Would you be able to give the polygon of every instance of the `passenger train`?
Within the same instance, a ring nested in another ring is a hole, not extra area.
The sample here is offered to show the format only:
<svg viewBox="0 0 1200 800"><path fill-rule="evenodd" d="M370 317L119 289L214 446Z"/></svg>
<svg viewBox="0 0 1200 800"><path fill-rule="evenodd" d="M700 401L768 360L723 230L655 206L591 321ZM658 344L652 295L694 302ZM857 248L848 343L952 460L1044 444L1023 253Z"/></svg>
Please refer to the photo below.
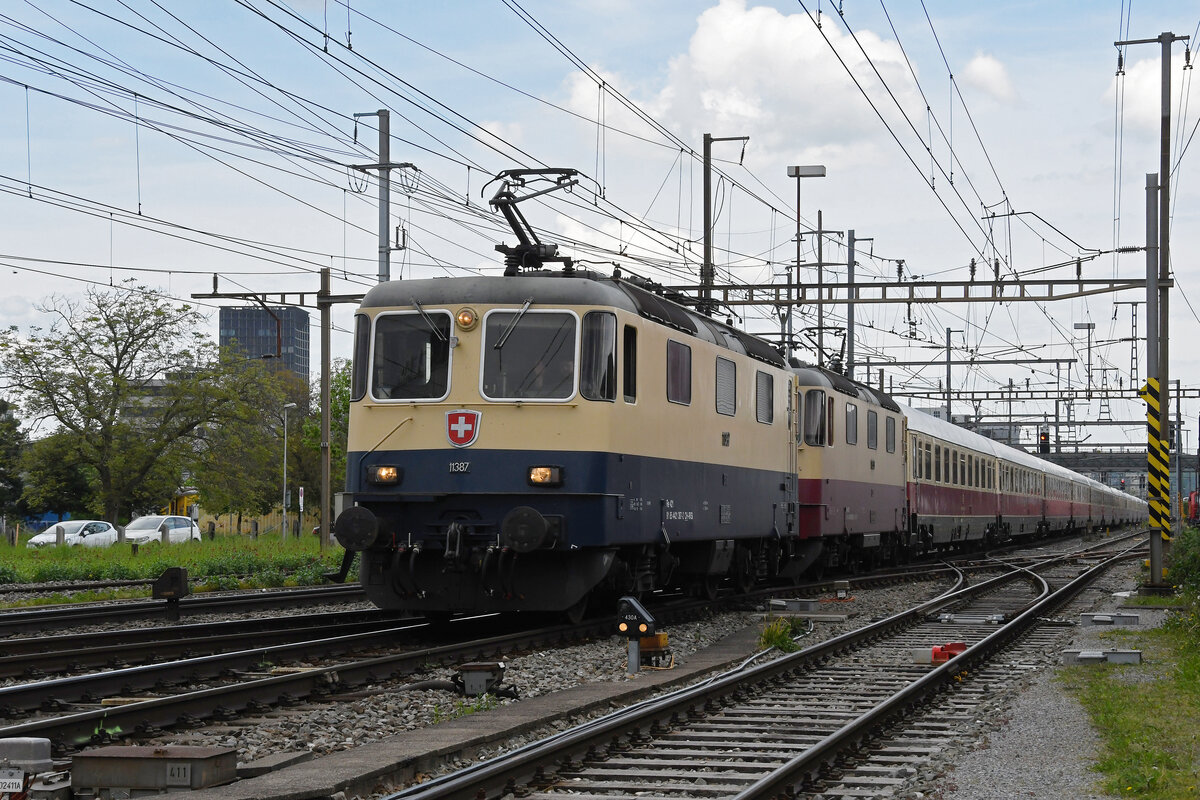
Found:
<svg viewBox="0 0 1200 800"><path fill-rule="evenodd" d="M686 588L711 597L726 582L744 591L763 579L795 580L806 572L898 562L929 552L980 547L1016 538L1139 522L1147 517L1144 501L896 402L876 389L816 366L791 366L769 343L682 306L637 280L577 271L536 270L511 276L392 281L369 290L356 315L346 491L334 530L343 547L361 553L360 580L375 605L433 614L539 610L581 616L591 598Z"/></svg>

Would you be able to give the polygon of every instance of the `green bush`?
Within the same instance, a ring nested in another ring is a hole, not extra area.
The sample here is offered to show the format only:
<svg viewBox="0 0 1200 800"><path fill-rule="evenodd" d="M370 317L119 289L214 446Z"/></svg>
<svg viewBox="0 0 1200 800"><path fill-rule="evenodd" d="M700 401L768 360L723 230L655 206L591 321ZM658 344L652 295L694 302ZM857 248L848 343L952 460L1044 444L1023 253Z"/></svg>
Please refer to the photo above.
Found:
<svg viewBox="0 0 1200 800"><path fill-rule="evenodd" d="M163 545L156 543L139 547L136 555L128 544L102 548L70 547L51 547L36 549L0 544L0 583L145 579L155 578L169 567L183 567L195 582L222 588L234 588L243 584L254 586L306 585L323 583L323 573L337 569L344 551L335 545L322 552L315 538L281 540L267 536L254 539L229 536L209 541Z"/></svg>
<svg viewBox="0 0 1200 800"><path fill-rule="evenodd" d="M1186 527L1171 543L1168 567L1168 575L1172 583L1188 592L1195 593L1200 592L1200 529L1193 527Z"/></svg>
<svg viewBox="0 0 1200 800"><path fill-rule="evenodd" d="M759 637L759 646L764 649L775 648L784 653L794 652L800 649L798 644L792 638L797 632L797 627L800 623L798 619L785 617L777 617L768 621Z"/></svg>
<svg viewBox="0 0 1200 800"><path fill-rule="evenodd" d="M0 562L0 584L20 583L20 577L16 569L7 563Z"/></svg>

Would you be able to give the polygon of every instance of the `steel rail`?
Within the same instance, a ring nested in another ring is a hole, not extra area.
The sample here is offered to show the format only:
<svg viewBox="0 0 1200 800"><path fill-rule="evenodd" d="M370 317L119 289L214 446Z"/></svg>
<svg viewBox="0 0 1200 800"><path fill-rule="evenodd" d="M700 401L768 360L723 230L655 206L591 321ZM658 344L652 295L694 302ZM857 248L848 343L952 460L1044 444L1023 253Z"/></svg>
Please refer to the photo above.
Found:
<svg viewBox="0 0 1200 800"><path fill-rule="evenodd" d="M141 619L165 616L168 606L165 600L141 600L137 601L58 605L50 607L0 613L0 636L26 632L111 621L117 619ZM181 615L226 613L329 602L349 602L366 599L362 586L337 584L329 587L263 591L233 595L209 596L196 595L179 599L178 606Z"/></svg>
<svg viewBox="0 0 1200 800"><path fill-rule="evenodd" d="M389 796L389 800L439 800L462 797L493 798L515 791L519 785L544 786L554 783L547 776L557 768L623 737L637 739L671 727L674 721L686 718L699 708L713 709L720 706L723 698L740 694L744 685L781 680L808 670L811 666L916 625L932 613L986 592L1029 573L1025 568L1011 568L1007 573L946 593L903 612L766 663L725 674L717 678L620 711L447 776L440 777ZM842 748L847 741L861 741L869 727L895 711L871 711L861 726L851 725L828 738L815 755L793 760L781 768L786 776L756 794L745 793L743 800L772 796L797 783L796 774L807 780L809 765L823 765L834 748ZM937 678L924 678L901 692L894 704L908 707L935 694ZM972 658L957 657L951 664L961 669L998 641L994 633L968 651ZM1072 560L1076 555L1068 552L1044 561L1046 565ZM957 673L945 665L935 670L944 682ZM1052 597L1043 579L1039 609ZM1027 621L1035 611L1026 609L1016 619Z"/></svg>
<svg viewBox="0 0 1200 800"><path fill-rule="evenodd" d="M137 636L128 641L122 636L112 636L108 640L86 646L71 641L73 636L53 637L67 641L57 643L57 649L37 649L33 646L45 640L5 640L3 651L11 654L0 656L0 677L37 676L104 666L116 667L134 663L143 663L199 653L218 653L239 647L278 645L313 636L316 630L335 629L340 635L372 633L394 628L400 620L382 616L377 612L369 619L364 612L348 612L352 617L333 622L302 617L274 627L265 627L257 619L254 626L240 626L223 632L212 624L191 626L199 629L186 638L175 631L165 637L155 628L144 632L160 636ZM13 643L28 643L25 648L12 648ZM425 620L415 619L410 624L423 624ZM87 639L97 639L96 634L86 634ZM141 631L120 631L122 635ZM25 650L14 654L12 649Z"/></svg>
<svg viewBox="0 0 1200 800"><path fill-rule="evenodd" d="M304 671L132 703L27 722L0 728L0 738L33 736L51 739L59 752L92 742L110 741L134 733L147 732L173 726L183 719L229 718L244 710L257 710L278 703L419 671L432 663L486 659L507 651L559 646L576 640L611 634L612 620L606 617L575 626L559 625L314 668ZM264 654L309 646L322 655L330 654L330 644L346 649L358 642L366 647L391 634L390 630L247 651L115 671L103 676L83 676L79 681L98 693L101 687L127 687L136 676L142 685L152 685L168 666L181 673L207 665L215 671L219 659L234 659L256 666ZM20 699L22 706L42 707L49 697L47 690L63 686L72 679L0 688L0 709L11 699ZM655 610L664 623L694 618L699 611L712 608L710 603L686 600ZM412 627L394 629L403 632L429 627L425 620L414 620ZM469 627L473 620L464 620L458 624ZM491 624L490 619L481 619L480 624Z"/></svg>
<svg viewBox="0 0 1200 800"><path fill-rule="evenodd" d="M326 612L314 614L257 617L245 619L176 624L148 627L96 630L71 633L8 638L0 640L3 652L9 655L20 655L54 651L67 652L78 649L133 643L163 643L181 640L196 641L208 637L229 634L322 628L335 629L344 624L388 620L398 620L405 616L398 612L389 612L373 609Z"/></svg>
<svg viewBox="0 0 1200 800"><path fill-rule="evenodd" d="M1065 603L1100 574L1127 556L1118 554L1090 568L1056 591L1046 590L1039 599L1002 627L900 691L824 739L816 745L734 796L733 800L761 800L802 790L804 784L818 779L821 769L839 753L862 744L876 730L890 720L926 702L948 685L954 677L985 661L1034 626L1043 615Z"/></svg>

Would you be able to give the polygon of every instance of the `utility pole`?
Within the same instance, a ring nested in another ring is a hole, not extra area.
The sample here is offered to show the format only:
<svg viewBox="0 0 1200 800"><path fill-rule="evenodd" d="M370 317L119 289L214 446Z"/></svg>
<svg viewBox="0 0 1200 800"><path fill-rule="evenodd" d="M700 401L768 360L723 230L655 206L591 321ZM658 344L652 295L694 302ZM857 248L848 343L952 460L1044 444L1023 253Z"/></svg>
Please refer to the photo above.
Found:
<svg viewBox="0 0 1200 800"><path fill-rule="evenodd" d="M817 345L818 367L824 367L824 348L823 344L824 324L824 307L822 299L824 295L823 266L823 241L824 235L822 210L818 210L817 240Z"/></svg>
<svg viewBox="0 0 1200 800"><path fill-rule="evenodd" d="M952 422L952 417L951 400L952 396L951 379L951 335L955 332L965 332L960 330L953 330L947 326L946 331L946 368L945 391L946 417L946 422Z"/></svg>
<svg viewBox="0 0 1200 800"><path fill-rule="evenodd" d="M848 251L847 268L847 282L849 286L849 297L847 305L847 343L846 376L853 380L855 367L855 265L855 257L856 243L862 241L873 241L873 237L856 238L855 229L848 229L847 234L847 247Z"/></svg>
<svg viewBox="0 0 1200 800"><path fill-rule="evenodd" d="M331 389L331 309L333 305L345 303L360 303L364 295L334 295L330 293L330 268L322 268L320 289L317 293L316 304L321 313L321 344L322 350L320 384L321 408L321 477L322 497L320 505L321 523L320 544L322 551L328 545L332 534L331 501L330 417ZM191 294L192 299L232 299L244 301L252 300L261 304L268 302L266 293L241 292L235 293L221 293L217 291L217 276L214 275L213 293ZM306 301L304 293L299 293L298 302L288 303L285 294L279 295L278 305L312 308Z"/></svg>
<svg viewBox="0 0 1200 800"><path fill-rule="evenodd" d="M795 288L799 280L799 271L802 258L802 228L801 205L801 189L802 179L806 177L826 177L826 168L822 165L797 165L787 167L787 175L796 179L796 260L794 272L789 270L787 295L788 301L786 332L786 350L785 357L790 357L792 350L792 320L796 295Z"/></svg>
<svg viewBox="0 0 1200 800"><path fill-rule="evenodd" d="M703 223L704 227L703 254L700 277L700 302L697 308L700 312L711 316L715 308L712 299L712 291L715 281L715 267L713 261L712 235L713 231L711 187L711 151L713 142L728 141L748 141L749 137L714 137L706 132L703 136Z"/></svg>
<svg viewBox="0 0 1200 800"><path fill-rule="evenodd" d="M855 355L854 348L855 326L854 284L855 278L855 229L849 229L847 240L847 282L850 286L849 293L849 301L847 305L847 319L846 352L845 375L852 380L854 375Z"/></svg>
<svg viewBox="0 0 1200 800"><path fill-rule="evenodd" d="M1074 330L1087 330L1087 370L1086 377L1087 381L1085 394L1087 399L1092 399L1092 333L1096 327L1094 322L1078 322L1073 324Z"/></svg>
<svg viewBox="0 0 1200 800"><path fill-rule="evenodd" d="M331 491L331 332L332 327L330 293L331 287L330 268L321 268L320 283L317 301L320 311L321 335L321 367L320 390L321 422L320 461L321 465L320 520L320 549L324 551L332 534ZM367 365L359 364L355 368L366 369Z"/></svg>
<svg viewBox="0 0 1200 800"><path fill-rule="evenodd" d="M413 164L407 162L396 164L390 162L390 112L386 109L380 109L374 112L355 113L353 117L377 116L379 140L378 147L378 164L353 165L353 168L361 171L378 170L378 282L382 283L390 280L390 256L391 246L389 236L390 200L390 170L398 168L415 168Z"/></svg>
<svg viewBox="0 0 1200 800"><path fill-rule="evenodd" d="M1158 220L1158 266L1157 275L1152 279L1150 263L1150 219L1148 213L1147 238L1148 299L1156 288L1158 299L1157 354L1156 373L1147 369L1149 395L1159 394L1155 389L1155 385L1169 397L1169 291L1170 249L1169 245L1170 215L1169 185L1171 173L1170 155L1171 95L1171 53L1173 42L1189 40L1190 36L1178 36L1170 32L1164 32L1156 38L1115 42L1116 47L1135 44L1159 43L1161 47L1160 169L1157 178L1159 207ZM1151 533L1151 568L1150 587L1167 588L1162 577L1163 545L1170 519L1171 509L1166 508L1167 515ZM1165 473L1161 477L1168 485L1161 486L1158 499L1160 503L1169 501L1169 444L1149 441L1150 491L1153 487L1155 450L1167 461L1158 465ZM1168 403L1158 402L1158 409L1151 409L1158 414L1157 427L1159 434L1168 429ZM1149 213L1151 176L1147 175L1147 204ZM1147 344L1148 360L1153 345L1148 332ZM1155 518L1155 506L1151 502L1151 519ZM1148 318L1153 315L1148 301ZM1152 438L1154 425L1148 431Z"/></svg>
<svg viewBox="0 0 1200 800"><path fill-rule="evenodd" d="M1182 415L1181 411L1182 399L1182 389L1180 380L1173 380L1176 391L1175 411L1176 411L1174 444L1176 456L1174 460L1175 477L1172 489L1172 506L1174 514L1173 535L1178 536L1182 531L1182 515L1181 506L1182 484Z"/></svg>

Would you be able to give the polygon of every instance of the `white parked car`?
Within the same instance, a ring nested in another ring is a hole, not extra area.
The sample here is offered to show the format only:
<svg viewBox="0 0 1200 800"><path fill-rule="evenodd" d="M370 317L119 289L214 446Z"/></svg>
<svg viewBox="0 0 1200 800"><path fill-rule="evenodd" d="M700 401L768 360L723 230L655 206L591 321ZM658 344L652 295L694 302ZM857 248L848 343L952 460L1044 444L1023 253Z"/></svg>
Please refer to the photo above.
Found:
<svg viewBox="0 0 1200 800"><path fill-rule="evenodd" d="M43 547L57 545L57 529L62 528L64 544L71 546L81 545L91 547L102 547L111 545L117 541L118 532L109 522L93 520L71 520L55 524L30 539L26 547L37 549Z"/></svg>
<svg viewBox="0 0 1200 800"><path fill-rule="evenodd" d="M201 540L201 533L196 523L188 517L151 515L137 518L128 524L125 529L125 537L127 542L140 545L155 541L161 541L164 529L168 532L168 540L172 543Z"/></svg>

